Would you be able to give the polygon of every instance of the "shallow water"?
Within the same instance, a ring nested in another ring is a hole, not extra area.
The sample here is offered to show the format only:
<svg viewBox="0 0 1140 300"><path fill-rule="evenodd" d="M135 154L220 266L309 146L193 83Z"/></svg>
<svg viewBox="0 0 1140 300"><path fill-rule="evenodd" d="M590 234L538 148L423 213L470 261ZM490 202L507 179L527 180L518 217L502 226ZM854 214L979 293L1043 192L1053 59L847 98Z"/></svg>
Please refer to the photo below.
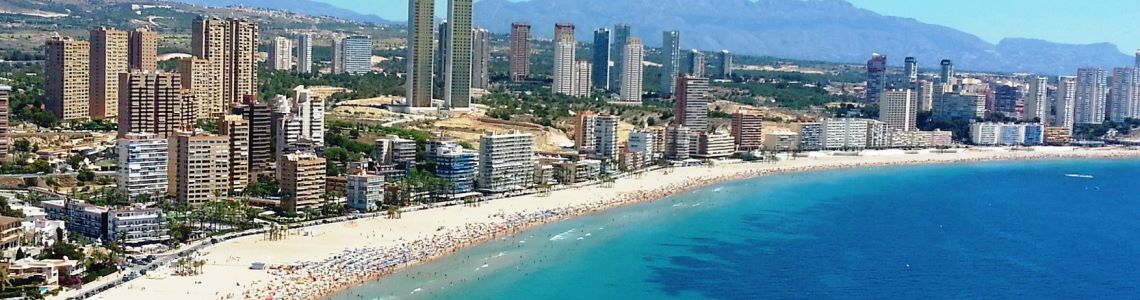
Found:
<svg viewBox="0 0 1140 300"><path fill-rule="evenodd" d="M1140 160L1115 160L1111 161L1062 161L987 163L827 171L758 178L711 186L654 202L639 204L538 227L520 234L466 249L449 256L335 295L330 299L811 299L937 299L1136 298L1140 291ZM1094 178L1071 177L1065 174L1088 174Z"/></svg>

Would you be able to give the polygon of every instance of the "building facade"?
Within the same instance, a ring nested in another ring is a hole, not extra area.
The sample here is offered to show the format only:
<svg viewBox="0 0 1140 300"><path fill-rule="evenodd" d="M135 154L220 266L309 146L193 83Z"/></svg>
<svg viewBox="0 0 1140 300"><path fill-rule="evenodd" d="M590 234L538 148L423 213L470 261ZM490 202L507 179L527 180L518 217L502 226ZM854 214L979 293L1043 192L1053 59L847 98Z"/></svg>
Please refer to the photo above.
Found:
<svg viewBox="0 0 1140 300"><path fill-rule="evenodd" d="M164 73L157 71L135 71L130 73L121 73L117 81L120 85L119 91L118 128L119 137L123 137L131 133L152 133L164 138L170 136L179 131L191 130L195 125L198 115L196 106L197 102L192 92L182 88L182 79L178 73Z"/></svg>
<svg viewBox="0 0 1140 300"><path fill-rule="evenodd" d="M1028 92L1025 96L1024 105L1024 115L1023 120L1030 121L1045 122L1049 122L1050 103L1048 100L1048 86L1046 77L1032 76L1028 78L1029 84Z"/></svg>
<svg viewBox="0 0 1140 300"><path fill-rule="evenodd" d="M46 55L44 66L44 81L45 105L48 111L52 113L59 119L64 122L85 120L89 118L90 88L90 44L85 41L78 41L66 38L51 38L45 43Z"/></svg>
<svg viewBox="0 0 1140 300"><path fill-rule="evenodd" d="M346 190L347 202L348 207L363 212L376 211L383 202L385 195L384 187L385 181L384 177L377 175L360 174L356 175L349 175L347 178Z"/></svg>
<svg viewBox="0 0 1140 300"><path fill-rule="evenodd" d="M609 67L610 63L611 35L609 29L603 27L594 31L594 38L592 46L593 51L592 56L592 72L591 82L593 87L605 90L609 90L610 78L610 71Z"/></svg>
<svg viewBox="0 0 1140 300"><path fill-rule="evenodd" d="M157 33L146 28L138 28L128 33L128 70L139 70L150 71L157 70L157 48L159 37Z"/></svg>
<svg viewBox="0 0 1140 300"><path fill-rule="evenodd" d="M881 91L879 95L880 107L880 121L885 122L891 128L903 131L912 131L916 130L917 107L916 94L913 90L907 89L893 89Z"/></svg>
<svg viewBox="0 0 1140 300"><path fill-rule="evenodd" d="M510 47L510 76L511 80L517 82L525 80L530 75L530 38L531 24L520 22L512 23L510 38L511 42Z"/></svg>
<svg viewBox="0 0 1140 300"><path fill-rule="evenodd" d="M340 49L343 54L341 56L343 73L354 74L363 74L371 71L371 66L372 42L371 37L367 36L358 35L356 36L350 36L342 39Z"/></svg>
<svg viewBox="0 0 1140 300"><path fill-rule="evenodd" d="M308 74L309 73L314 73L313 68L312 45L313 47L313 36L307 32L302 34L298 35L296 49L296 69L298 73Z"/></svg>
<svg viewBox="0 0 1140 300"><path fill-rule="evenodd" d="M325 159L310 153L295 153L282 155L278 160L278 180L284 195L281 202L281 208L287 212L296 213L299 209L319 207L322 203L325 192L325 173L326 163Z"/></svg>
<svg viewBox="0 0 1140 300"><path fill-rule="evenodd" d="M1079 124L1101 124L1105 120L1108 89L1106 73L1104 69L1089 67L1078 69L1076 81L1075 103L1074 114L1075 114L1074 123Z"/></svg>
<svg viewBox="0 0 1140 300"><path fill-rule="evenodd" d="M251 178L250 171L250 151L250 124L248 120L239 115L226 114L220 118L220 133L229 139L229 189L232 193L237 194L242 192L252 180L256 180L256 178Z"/></svg>
<svg viewBox="0 0 1140 300"><path fill-rule="evenodd" d="M1054 96L1053 101L1054 111L1053 126L1068 128L1072 129L1075 123L1076 93L1077 82L1076 77L1068 76L1060 76Z"/></svg>
<svg viewBox="0 0 1140 300"><path fill-rule="evenodd" d="M492 193L500 193L520 190L530 187L533 181L531 176L534 171L534 136L527 133L512 132L501 134L489 133L482 136L480 141L478 173L478 189L484 191Z"/></svg>
<svg viewBox="0 0 1140 300"><path fill-rule="evenodd" d="M427 145L428 159L433 162L435 166L433 172L436 176L450 183L450 190L443 192L449 196L453 197L474 191L475 179L478 161L478 156L476 152L465 149L455 141L433 141Z"/></svg>
<svg viewBox="0 0 1140 300"><path fill-rule="evenodd" d="M750 151L759 150L763 145L763 134L762 130L763 116L758 114L738 111L732 114L731 129L731 134L734 139L734 143L739 151Z"/></svg>
<svg viewBox="0 0 1140 300"><path fill-rule="evenodd" d="M118 139L116 150L118 155L117 181L117 189L126 194L131 202L139 201L141 196L145 195L152 201L162 200L168 188L168 166L169 144L167 139L153 134L129 134L126 136Z"/></svg>
<svg viewBox="0 0 1140 300"><path fill-rule="evenodd" d="M174 196L176 201L192 205L200 205L230 194L229 175L230 154L229 149L229 138L225 136L180 133L169 138L169 164L168 171L170 180L168 194Z"/></svg>
<svg viewBox="0 0 1140 300"><path fill-rule="evenodd" d="M128 71L128 36L126 32L106 27L90 30L90 88L89 88L91 99L89 106L90 117L94 119L114 119L117 115L119 92L119 75Z"/></svg>
<svg viewBox="0 0 1140 300"><path fill-rule="evenodd" d="M569 23L557 23L555 29L553 67L551 74L553 80L552 87L552 93L557 94L574 95L575 91L575 75L576 41L574 32L575 26Z"/></svg>
<svg viewBox="0 0 1140 300"><path fill-rule="evenodd" d="M472 35L467 33L473 30L472 21L472 0L448 0L448 28L449 36L447 42L447 53L440 53L448 58L445 66L446 72L444 100L448 108L457 108L464 109L470 107L472 80L472 65L473 61L472 50Z"/></svg>
<svg viewBox="0 0 1140 300"><path fill-rule="evenodd" d="M708 115L709 93L709 82L707 78L703 78L690 76L679 76L676 81L676 98L674 102L674 109L675 121L677 125L683 126L695 132L703 132L709 130Z"/></svg>
<svg viewBox="0 0 1140 300"><path fill-rule="evenodd" d="M491 45L491 34L488 30L480 28L472 29L472 61L471 80L473 88L488 89L490 86L490 75Z"/></svg>
<svg viewBox="0 0 1140 300"><path fill-rule="evenodd" d="M624 51L622 57L620 80L620 102L625 103L641 103L643 74L643 67L642 62L644 53L644 49L641 40L635 37L630 37L624 47Z"/></svg>
<svg viewBox="0 0 1140 300"><path fill-rule="evenodd" d="M681 73L680 68L681 59L680 42L680 35L679 31L665 31L662 35L662 50L665 56L665 60L662 66L659 94L666 98L670 97L676 88L677 78Z"/></svg>
<svg viewBox="0 0 1140 300"><path fill-rule="evenodd" d="M1110 119L1115 122L1121 122L1127 119L1140 117L1140 68L1128 67L1124 68L1114 68L1112 78L1111 87L1111 98L1109 101L1109 108L1111 112Z"/></svg>
<svg viewBox="0 0 1140 300"><path fill-rule="evenodd" d="M866 82L865 98L868 103L879 103L881 99L881 94L886 90L887 80L886 74L887 70L887 60L886 56L877 53L873 53L871 58L866 62L866 73L867 77Z"/></svg>

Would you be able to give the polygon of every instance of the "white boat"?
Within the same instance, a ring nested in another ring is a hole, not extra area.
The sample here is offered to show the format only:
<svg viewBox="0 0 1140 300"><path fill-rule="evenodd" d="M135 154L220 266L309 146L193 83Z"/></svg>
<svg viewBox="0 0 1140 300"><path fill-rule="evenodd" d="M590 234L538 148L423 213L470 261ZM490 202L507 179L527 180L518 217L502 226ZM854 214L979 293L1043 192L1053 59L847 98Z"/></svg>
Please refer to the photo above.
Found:
<svg viewBox="0 0 1140 300"><path fill-rule="evenodd" d="M1066 174L1064 175L1068 177L1081 178L1093 178L1095 177L1091 175L1081 174Z"/></svg>

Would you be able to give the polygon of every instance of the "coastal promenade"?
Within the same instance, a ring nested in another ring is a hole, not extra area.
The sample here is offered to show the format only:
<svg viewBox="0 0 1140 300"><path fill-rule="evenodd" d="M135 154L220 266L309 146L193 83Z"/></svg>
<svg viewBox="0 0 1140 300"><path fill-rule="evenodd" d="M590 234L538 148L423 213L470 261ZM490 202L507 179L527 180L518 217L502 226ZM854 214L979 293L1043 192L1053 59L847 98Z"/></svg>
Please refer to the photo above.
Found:
<svg viewBox="0 0 1140 300"><path fill-rule="evenodd" d="M555 191L546 196L529 195L491 200L476 206L452 206L404 212L400 218L390 219L378 215L364 218L297 229L286 239L270 241L259 235L249 235L201 248L195 256L208 262L200 276L173 276L171 268L160 268L145 276L96 295L91 299L313 299L384 275L409 265L453 252L460 248L537 225L627 204L658 199L694 188L729 180L789 172L878 166L1024 159L1103 158L1140 157L1140 151L1117 148L1080 149L1069 147L1040 147L1030 151L995 148L958 149L956 153L937 153L929 151L907 152L899 150L865 151L858 156L813 153L805 157L787 158L775 163L737 163L665 169L619 180L611 187L591 186ZM251 270L250 265L256 262L276 267L269 270Z"/></svg>

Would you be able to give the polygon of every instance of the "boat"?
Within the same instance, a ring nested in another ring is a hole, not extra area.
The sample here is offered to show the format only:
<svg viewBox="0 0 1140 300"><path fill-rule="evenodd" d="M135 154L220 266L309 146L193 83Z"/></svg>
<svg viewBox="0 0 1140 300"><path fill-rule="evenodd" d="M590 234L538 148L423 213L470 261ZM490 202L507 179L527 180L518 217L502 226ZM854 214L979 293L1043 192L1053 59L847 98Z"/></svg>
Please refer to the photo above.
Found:
<svg viewBox="0 0 1140 300"><path fill-rule="evenodd" d="M1081 178L1088 178L1090 179L1095 177L1091 175L1081 174L1066 174L1064 175L1068 177Z"/></svg>

